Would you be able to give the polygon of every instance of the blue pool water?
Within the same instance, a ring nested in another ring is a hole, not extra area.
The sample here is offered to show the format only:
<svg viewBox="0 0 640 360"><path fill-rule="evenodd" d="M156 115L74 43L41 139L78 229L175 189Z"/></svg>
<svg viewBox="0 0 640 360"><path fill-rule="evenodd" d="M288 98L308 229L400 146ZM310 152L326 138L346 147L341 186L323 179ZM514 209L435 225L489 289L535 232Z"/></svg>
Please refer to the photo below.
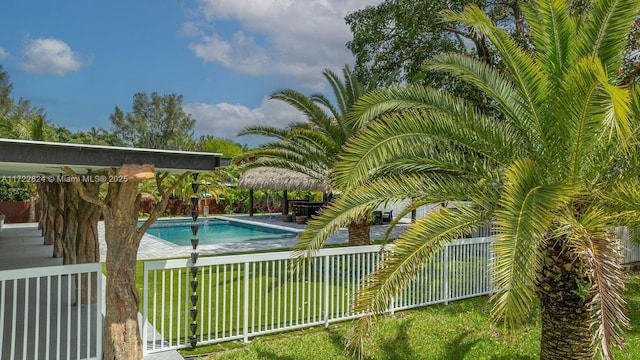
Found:
<svg viewBox="0 0 640 360"><path fill-rule="evenodd" d="M203 219L196 222L200 226L196 237L199 239L199 245L206 245L228 243L236 243L256 240L293 238L299 235L295 232L245 223L216 219ZM153 224L146 232L147 233L180 246L191 246L191 239L194 238L191 229L192 221L181 219L183 220L160 220Z"/></svg>

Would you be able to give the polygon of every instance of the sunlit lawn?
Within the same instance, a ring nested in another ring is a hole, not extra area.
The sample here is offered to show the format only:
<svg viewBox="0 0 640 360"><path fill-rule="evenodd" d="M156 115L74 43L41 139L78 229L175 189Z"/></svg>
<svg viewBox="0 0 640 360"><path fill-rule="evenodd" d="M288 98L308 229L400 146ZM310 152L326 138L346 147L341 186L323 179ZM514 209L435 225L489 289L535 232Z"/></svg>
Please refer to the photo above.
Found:
<svg viewBox="0 0 640 360"><path fill-rule="evenodd" d="M382 317L374 324L372 336L373 344L369 355L369 359L435 359L439 360L452 359L537 359L540 333L537 321L538 308L534 306L534 313L524 327L512 333L507 332L490 322L490 305L486 296L472 299L454 302L448 305L436 305L410 311L400 312ZM231 342L197 348L198 353L212 353L206 359L292 359L349 359L342 354L342 342L351 322L331 325L327 328L319 327L256 338L250 343ZM627 332L626 349L616 351L616 359L640 359L640 273L635 273L628 285L628 289L625 294L632 328ZM194 354L192 351L180 351L184 355Z"/></svg>

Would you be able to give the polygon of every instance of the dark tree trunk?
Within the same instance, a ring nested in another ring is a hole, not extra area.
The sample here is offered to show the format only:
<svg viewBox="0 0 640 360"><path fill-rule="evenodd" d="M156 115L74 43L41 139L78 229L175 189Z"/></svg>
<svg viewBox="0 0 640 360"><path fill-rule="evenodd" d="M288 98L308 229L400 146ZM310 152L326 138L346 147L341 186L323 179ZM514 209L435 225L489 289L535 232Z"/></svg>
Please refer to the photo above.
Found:
<svg viewBox="0 0 640 360"><path fill-rule="evenodd" d="M77 264L76 249L76 241L78 226L78 204L79 194L77 189L70 182L62 183L64 195L64 203L65 205L63 221L64 225L63 230L62 244L63 250L63 264Z"/></svg>
<svg viewBox="0 0 640 360"><path fill-rule="evenodd" d="M105 237L107 244L106 267L107 273L104 354L104 360L123 359L142 359L142 346L137 318L138 312L139 299L136 287L136 265L137 253L141 237L136 230L139 202L138 187L139 181L130 180L126 182L109 184L109 192L104 213L105 223Z"/></svg>
<svg viewBox="0 0 640 360"><path fill-rule="evenodd" d="M46 200L44 196L42 195L43 191L43 187L46 183L37 183L35 184L36 188L36 191L40 200L41 209L39 218L38 219L38 227L41 231L41 235L44 236L44 231L46 211L47 211L46 206Z"/></svg>
<svg viewBox="0 0 640 360"><path fill-rule="evenodd" d="M593 296L591 288L591 281L587 275L586 267L576 255L570 251L562 248L561 242L547 245L545 261L542 271L538 275L538 294L541 304L541 318L542 322L540 356L540 360L564 360L593 359L595 356L590 325L592 315L588 305Z"/></svg>
<svg viewBox="0 0 640 360"><path fill-rule="evenodd" d="M136 284L136 262L139 245L144 232L159 216L166 209L169 195L190 172L185 173L166 189L162 189L162 183L168 174L155 176L161 196L161 200L144 224L138 229L138 214L141 196L138 192L140 178L146 178L147 172L153 172L153 165L139 166L136 174L136 165L124 165L119 169L119 174L125 177L128 181L108 183L107 197L103 200L91 192L96 190L74 182L74 188L82 199L100 207L105 223L105 238L107 247L106 262L107 279L105 296L106 308L104 323L104 360L138 360L142 359L142 344L139 331L138 318L139 300ZM77 175L69 168L62 169L71 176ZM99 255L91 249L84 249L91 254Z"/></svg>
<svg viewBox="0 0 640 360"><path fill-rule="evenodd" d="M64 212L64 192L62 184L58 183L54 183L51 187L52 204L54 208L53 245L53 257L57 258L59 257L63 257L63 246L64 224L64 220L63 216Z"/></svg>
<svg viewBox="0 0 640 360"><path fill-rule="evenodd" d="M358 222L354 222L348 225L348 246L353 246L370 245L370 220L366 218Z"/></svg>
<svg viewBox="0 0 640 360"><path fill-rule="evenodd" d="M78 263L95 263L100 261L100 257L98 233L97 225L100 218L101 212L100 206L78 198L78 219L76 243L76 257ZM97 283L96 274L91 274L91 282L92 288L89 290L89 279L86 274L76 283L80 285L80 300L82 304L92 303L96 303L96 287ZM88 193L97 197L99 192L100 183L92 182L82 183ZM89 293L92 298L88 298Z"/></svg>
<svg viewBox="0 0 640 360"><path fill-rule="evenodd" d="M55 238L55 208L49 203L47 203L47 210L46 214L44 230L44 245L53 245Z"/></svg>
<svg viewBox="0 0 640 360"><path fill-rule="evenodd" d="M41 220L42 224L42 235L44 239L44 245L52 245L54 242L54 227L55 209L50 201L49 196L51 184L47 183L39 186L40 197L43 211L42 212Z"/></svg>

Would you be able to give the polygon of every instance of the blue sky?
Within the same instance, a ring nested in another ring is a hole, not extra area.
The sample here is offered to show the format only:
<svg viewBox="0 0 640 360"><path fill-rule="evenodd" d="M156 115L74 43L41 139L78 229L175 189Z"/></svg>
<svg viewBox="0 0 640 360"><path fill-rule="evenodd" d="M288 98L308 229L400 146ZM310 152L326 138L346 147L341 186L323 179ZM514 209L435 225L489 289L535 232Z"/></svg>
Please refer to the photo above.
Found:
<svg viewBox="0 0 640 360"><path fill-rule="evenodd" d="M145 0L82 1L19 0L3 4L0 14L0 61L14 86L12 97L30 99L34 106L45 107L49 121L76 131L96 127L111 128L109 117L116 106L129 112L134 92L183 94L185 108L196 120L195 132L197 136L206 134L233 139L243 144L256 145L260 140L246 137L236 138L237 131L250 124L285 125L300 118L300 114L284 103L267 99L269 93L281 88L292 88L305 93L328 90L320 72L327 67L337 72L345 64L353 64L353 58L345 44L352 36L343 19L346 14L381 0Z"/></svg>

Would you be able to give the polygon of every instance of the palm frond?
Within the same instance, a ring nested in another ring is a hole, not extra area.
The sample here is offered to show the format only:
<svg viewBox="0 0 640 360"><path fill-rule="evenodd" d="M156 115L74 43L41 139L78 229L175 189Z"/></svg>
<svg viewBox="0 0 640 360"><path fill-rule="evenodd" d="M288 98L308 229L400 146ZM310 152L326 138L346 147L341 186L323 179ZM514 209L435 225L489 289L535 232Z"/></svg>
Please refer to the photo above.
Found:
<svg viewBox="0 0 640 360"><path fill-rule="evenodd" d="M484 11L476 6L467 6L462 13L446 12L445 19L455 21L462 21L475 33L486 36L497 49L506 68L505 75L513 85L515 91L519 93L518 99L522 99L520 105L527 116L532 130L541 135L545 135L543 125L545 118L544 110L546 110L544 103L553 92L546 74L532 56L521 48L511 36L491 22ZM543 143L547 142L548 138L540 138Z"/></svg>
<svg viewBox="0 0 640 360"><path fill-rule="evenodd" d="M477 224L487 220L483 213L467 206L459 206L455 211L445 208L430 213L425 217L418 220L413 224L393 243L393 247L388 251L374 272L363 279L364 288L358 294L354 311L369 311L375 313L381 313L388 309L390 300L397 295L421 268L448 243L455 239L460 238Z"/></svg>
<svg viewBox="0 0 640 360"><path fill-rule="evenodd" d="M519 143L514 142L513 135L508 125L498 123L479 114L472 108L461 107L460 109L445 109L447 113L437 111L417 110L391 114L372 124L347 143L340 161L336 166L336 175L333 180L339 188L343 188L358 185L367 179L372 170L377 168L407 149L422 149L433 141L451 142L465 151L478 154L498 164L502 164L519 151Z"/></svg>
<svg viewBox="0 0 640 360"><path fill-rule="evenodd" d="M334 117L341 117L342 114L346 114L348 112L350 105L348 102L348 95L344 84L336 73L328 69L323 71L323 75L329 84L336 100L339 112L334 112Z"/></svg>
<svg viewBox="0 0 640 360"><path fill-rule="evenodd" d="M304 254L311 255L321 248L329 237L340 228L371 214L373 210L382 204L395 202L416 201L435 203L456 200L470 200L480 204L486 203L486 198L490 196L491 191L486 184L476 184L460 177L437 174L429 177L419 176L398 176L378 179L365 185L347 190L326 207L317 218L311 220L308 224L306 229L299 237L294 249L298 256Z"/></svg>
<svg viewBox="0 0 640 360"><path fill-rule="evenodd" d="M286 102L304 114L308 121L321 129L326 130L331 128L331 117L326 114L321 107L308 97L297 91L290 89L282 89L271 94L269 98Z"/></svg>
<svg viewBox="0 0 640 360"><path fill-rule="evenodd" d="M602 115L603 109L593 102L598 89L598 82L596 78L597 64L590 58L583 58L569 70L558 100L562 102L564 106L557 108L558 116L563 117L570 121L558 122L558 133L566 132L565 137L565 144L559 144L555 148L555 154L560 157L566 150L568 158L567 162L572 165L567 168L567 173L573 180L580 174L585 158L592 150L598 140L598 134L602 124ZM572 139L566 142L567 138Z"/></svg>
<svg viewBox="0 0 640 360"><path fill-rule="evenodd" d="M252 125L254 126L248 126L244 128L239 132L237 136L253 135L257 135L279 139L286 139L288 136L288 129L281 129L269 126Z"/></svg>
<svg viewBox="0 0 640 360"><path fill-rule="evenodd" d="M569 14L569 2L562 0L554 0L550 1L540 0L535 0L528 4L526 3L522 5L530 29L531 39L535 47L540 61L543 65L542 67L553 84L553 88L558 88L569 66L573 63L576 54L572 37L575 36L577 26L574 19Z"/></svg>
<svg viewBox="0 0 640 360"><path fill-rule="evenodd" d="M621 294L624 289L624 278L620 263L620 243L621 239L617 238L616 233L607 228L610 212L603 208L591 207L582 213L579 222L574 221L569 243L575 253L577 253L586 264L586 268L591 269L593 273L588 275L593 281L592 289L593 297L590 304L593 309L593 321L596 327L595 336L596 347L600 349L603 359L613 359L612 346L622 347L624 329L629 327L629 321L624 312L625 302Z"/></svg>
<svg viewBox="0 0 640 360"><path fill-rule="evenodd" d="M520 115L521 111L519 104L523 102L521 99L517 99L518 95L515 91L513 84L509 81L495 68L483 62L463 54L448 53L434 56L434 61L426 64L426 69L449 73L477 88L496 102L497 106L511 121L516 122L528 119L528 117ZM531 124L521 124L517 127L521 130L521 133L525 133L525 129L530 132L530 128Z"/></svg>
<svg viewBox="0 0 640 360"><path fill-rule="evenodd" d="M556 211L569 201L574 190L566 185L546 183L544 172L533 161L524 159L517 161L509 168L506 174L508 181L495 214L498 234L493 246L494 250L494 282L497 292L492 298L495 302L492 315L497 319L504 319L507 326L516 327L522 323L529 310L535 295L534 286L537 272L542 266L542 245L546 239L547 231Z"/></svg>
<svg viewBox="0 0 640 360"><path fill-rule="evenodd" d="M386 114L405 110L420 109L451 109L452 113L456 108L472 106L466 100L458 98L450 94L442 92L438 90L414 84L410 84L405 87L393 87L377 89L366 93L358 99L352 110L348 115L351 120L356 123L358 128L363 128L368 124Z"/></svg>
<svg viewBox="0 0 640 360"><path fill-rule="evenodd" d="M613 224L620 226L633 226L640 223L640 185L637 178L631 178L626 181L618 182L615 187L608 189L608 191L599 191L598 193L603 205L605 205L612 211L618 214L617 221Z"/></svg>
<svg viewBox="0 0 640 360"><path fill-rule="evenodd" d="M578 51L579 56L596 56L600 58L607 72L611 78L615 77L620 66L624 47L627 43L626 39L628 34L631 29L631 25L640 10L640 2L633 0L596 0L591 2L590 19L584 24L583 31L577 33L579 45Z"/></svg>

